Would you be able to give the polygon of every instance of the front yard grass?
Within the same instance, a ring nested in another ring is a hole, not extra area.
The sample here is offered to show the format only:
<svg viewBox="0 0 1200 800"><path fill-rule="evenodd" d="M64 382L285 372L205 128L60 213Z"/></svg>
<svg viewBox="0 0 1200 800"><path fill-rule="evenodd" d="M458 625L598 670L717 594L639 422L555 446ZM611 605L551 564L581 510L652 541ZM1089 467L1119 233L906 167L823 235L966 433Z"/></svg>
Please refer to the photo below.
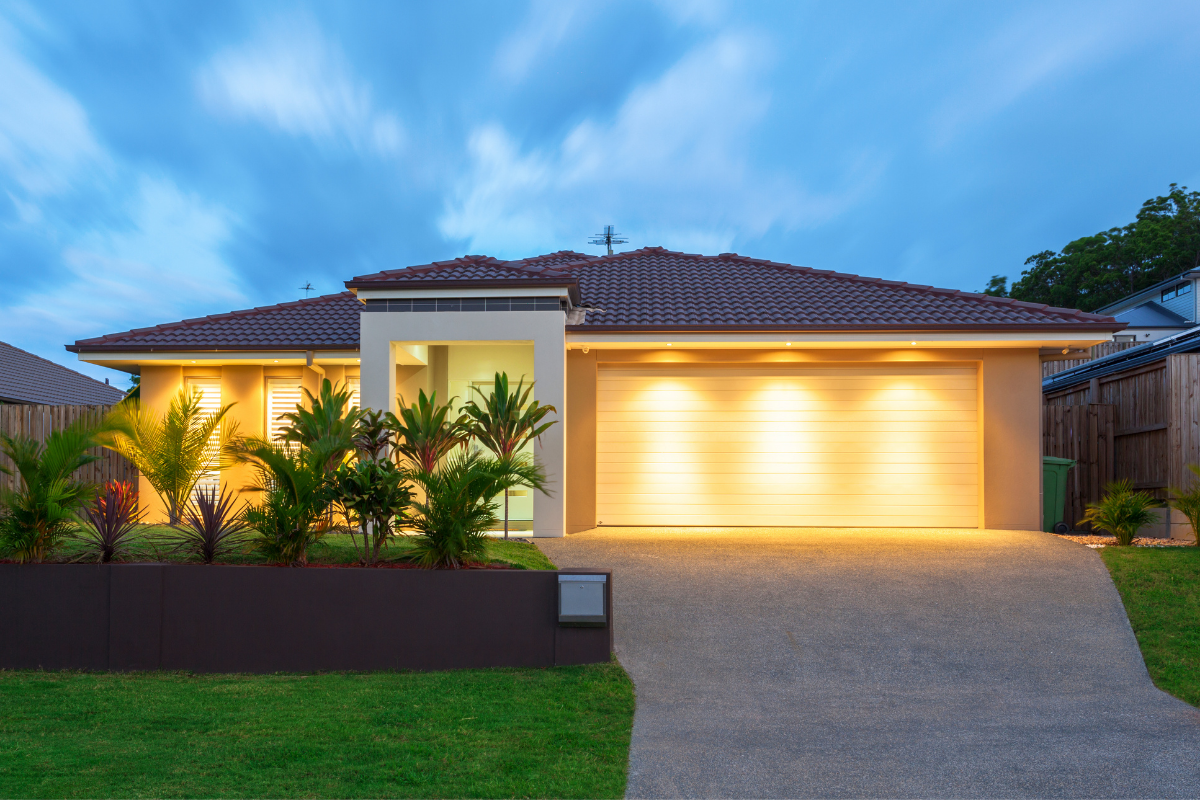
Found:
<svg viewBox="0 0 1200 800"><path fill-rule="evenodd" d="M545 669L502 669L425 673L361 673L263 676L162 673L99 674L95 673L0 672L0 797L621 797L624 793L634 702L632 683L617 663Z"/></svg>
<svg viewBox="0 0 1200 800"><path fill-rule="evenodd" d="M1155 548L1135 547L1107 547L1099 551L1119 591L1150 675L1159 688L1195 706L1200 706L1200 548L1188 547Z"/></svg>

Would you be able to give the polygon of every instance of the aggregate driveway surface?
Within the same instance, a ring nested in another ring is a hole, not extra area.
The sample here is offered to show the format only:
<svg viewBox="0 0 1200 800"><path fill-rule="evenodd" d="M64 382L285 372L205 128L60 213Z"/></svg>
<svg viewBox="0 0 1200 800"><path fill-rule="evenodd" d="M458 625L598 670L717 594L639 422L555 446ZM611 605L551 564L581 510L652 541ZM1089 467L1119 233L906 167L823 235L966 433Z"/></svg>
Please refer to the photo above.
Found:
<svg viewBox="0 0 1200 800"><path fill-rule="evenodd" d="M617 655L634 680L638 694L627 790L630 797L977 796L1200 797L1200 712L1156 689L1149 679L1115 587L1095 551L1047 534L1007 531L603 529L537 543L559 566L612 567Z"/></svg>

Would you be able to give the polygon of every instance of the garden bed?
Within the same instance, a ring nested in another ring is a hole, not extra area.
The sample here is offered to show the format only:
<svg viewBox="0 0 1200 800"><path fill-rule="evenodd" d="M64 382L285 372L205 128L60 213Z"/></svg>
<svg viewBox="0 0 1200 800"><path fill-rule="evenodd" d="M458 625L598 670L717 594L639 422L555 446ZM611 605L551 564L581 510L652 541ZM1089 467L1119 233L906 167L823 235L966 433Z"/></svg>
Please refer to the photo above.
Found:
<svg viewBox="0 0 1200 800"><path fill-rule="evenodd" d="M1060 538L1065 539L1094 548L1116 547L1116 537L1111 535L1079 533L1054 534ZM1133 540L1133 546L1142 547L1167 547L1192 546L1193 542L1188 540L1146 537L1140 537Z"/></svg>

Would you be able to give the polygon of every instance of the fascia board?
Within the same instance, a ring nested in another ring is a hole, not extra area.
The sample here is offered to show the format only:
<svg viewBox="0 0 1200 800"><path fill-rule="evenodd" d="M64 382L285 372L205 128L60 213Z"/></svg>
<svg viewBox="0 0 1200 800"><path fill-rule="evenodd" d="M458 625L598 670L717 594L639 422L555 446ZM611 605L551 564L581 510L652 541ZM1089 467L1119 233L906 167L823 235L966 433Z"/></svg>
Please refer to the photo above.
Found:
<svg viewBox="0 0 1200 800"><path fill-rule="evenodd" d="M421 299L475 297L567 297L571 294L566 286L561 287L541 285L527 286L518 285L510 287L482 288L477 287L449 288L435 288L423 287L411 289L358 289L357 295L362 302L370 299L405 299L414 298Z"/></svg>
<svg viewBox="0 0 1200 800"><path fill-rule="evenodd" d="M814 347L866 347L879 348L910 347L914 341L923 346L978 348L1088 347L1112 340L1112 332L1094 331L1031 332L1014 331L971 334L960 332L839 332L803 333L793 332L729 333L722 334L689 332L661 333L610 333L570 331L566 335L568 346L583 345L620 348L673 346L677 347L728 348L790 345L797 348Z"/></svg>

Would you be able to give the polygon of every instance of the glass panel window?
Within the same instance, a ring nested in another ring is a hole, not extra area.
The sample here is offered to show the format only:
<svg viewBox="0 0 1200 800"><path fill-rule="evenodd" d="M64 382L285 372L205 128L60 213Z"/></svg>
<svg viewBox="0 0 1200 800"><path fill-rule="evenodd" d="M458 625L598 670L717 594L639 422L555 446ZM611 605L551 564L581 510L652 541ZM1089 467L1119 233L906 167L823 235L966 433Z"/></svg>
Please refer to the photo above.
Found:
<svg viewBox="0 0 1200 800"><path fill-rule="evenodd" d="M271 378L266 380L266 406L267 414L266 429L267 437L274 442L282 439L283 432L289 425L288 421L281 419L281 415L294 412L301 403L303 395L300 378Z"/></svg>
<svg viewBox="0 0 1200 800"><path fill-rule="evenodd" d="M346 382L347 388L350 394L350 406L357 407L361 408L360 389L360 377L347 377Z"/></svg>
<svg viewBox="0 0 1200 800"><path fill-rule="evenodd" d="M221 407L221 383L220 378L213 378L187 377L185 381L185 387L190 394L200 394L200 410L206 414L217 413ZM220 491L220 476L218 470L211 470L204 473L196 485L194 493L202 490L207 492ZM207 456L215 459L216 453L219 443L219 432L215 432L209 441Z"/></svg>

